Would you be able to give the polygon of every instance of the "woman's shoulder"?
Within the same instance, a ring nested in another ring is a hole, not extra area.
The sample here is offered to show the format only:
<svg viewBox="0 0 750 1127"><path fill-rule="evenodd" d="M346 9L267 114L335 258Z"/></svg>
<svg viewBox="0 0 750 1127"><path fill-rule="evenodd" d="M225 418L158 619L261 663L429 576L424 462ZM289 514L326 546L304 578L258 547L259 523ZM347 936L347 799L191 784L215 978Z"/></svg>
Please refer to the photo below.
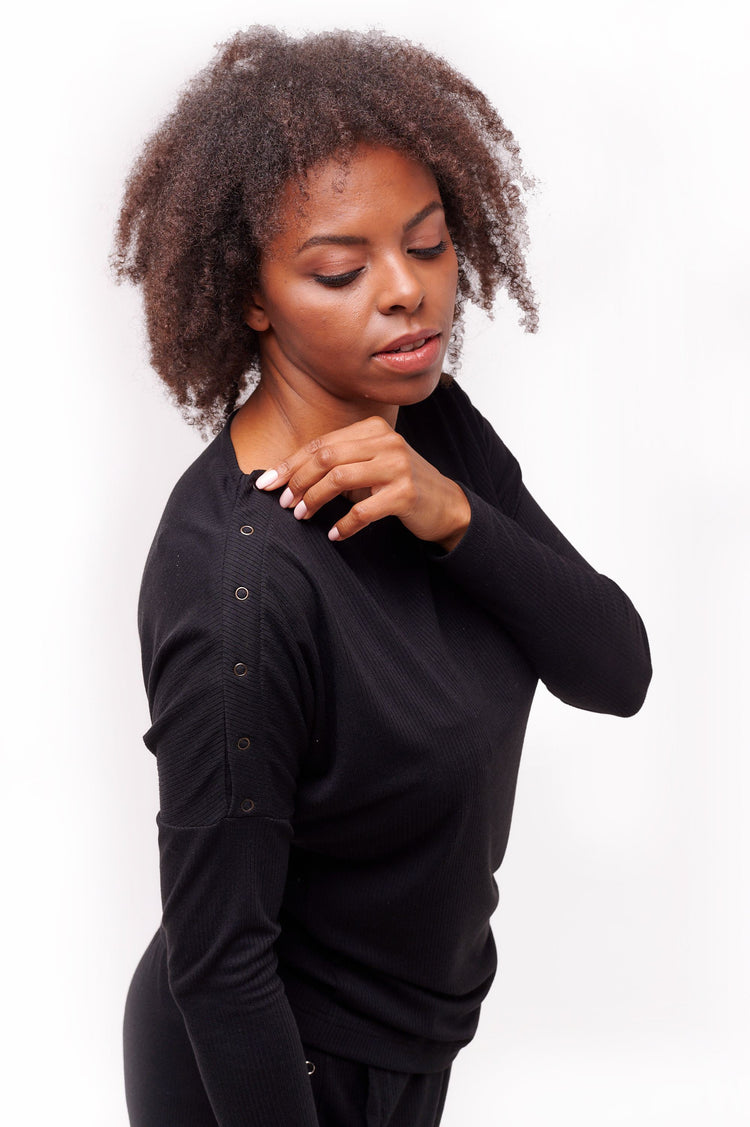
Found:
<svg viewBox="0 0 750 1127"><path fill-rule="evenodd" d="M284 614L289 603L288 592L293 589L296 601L295 612L303 615L312 609L309 577L315 570L305 565L304 531L289 513L278 505L278 498L254 487L261 470L248 474L241 471L233 452L227 424L180 476L169 495L145 562L139 598L139 617L142 631L147 621L162 635L179 623L200 622L218 629L227 600L243 600L262 609L268 615Z"/></svg>
<svg viewBox="0 0 750 1127"><path fill-rule="evenodd" d="M241 468L230 435L231 417L199 455L183 471L172 488L158 524L151 551L151 556L162 555L167 551L187 553L194 565L203 560L208 566L216 563L216 552L223 553L225 542L232 532L237 532L237 520L262 508L266 494L255 489L255 482L262 471L258 469L248 472ZM261 539L274 533L274 522L267 519L270 514L266 509L265 518L258 529L253 528L255 546ZM245 527L245 537L252 535Z"/></svg>

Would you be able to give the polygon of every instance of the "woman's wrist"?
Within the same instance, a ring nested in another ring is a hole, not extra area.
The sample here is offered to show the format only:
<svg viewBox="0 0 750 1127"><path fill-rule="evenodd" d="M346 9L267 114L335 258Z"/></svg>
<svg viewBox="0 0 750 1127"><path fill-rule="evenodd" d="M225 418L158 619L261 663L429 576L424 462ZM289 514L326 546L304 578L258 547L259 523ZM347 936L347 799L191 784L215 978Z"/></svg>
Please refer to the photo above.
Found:
<svg viewBox="0 0 750 1127"><path fill-rule="evenodd" d="M442 536L432 541L448 552L452 551L460 541L468 528L471 520L471 506L462 488L455 482L449 480L453 488L454 504L451 509L446 531Z"/></svg>

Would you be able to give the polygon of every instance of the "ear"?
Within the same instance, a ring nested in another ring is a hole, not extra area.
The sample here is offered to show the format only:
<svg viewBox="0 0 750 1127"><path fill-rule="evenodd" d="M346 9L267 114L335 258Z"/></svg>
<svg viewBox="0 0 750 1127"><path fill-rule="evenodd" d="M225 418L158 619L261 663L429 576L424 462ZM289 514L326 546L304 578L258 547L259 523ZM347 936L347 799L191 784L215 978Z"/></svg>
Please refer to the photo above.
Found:
<svg viewBox="0 0 750 1127"><path fill-rule="evenodd" d="M270 326L270 321L263 304L263 300L259 291L255 290L251 293L245 304L244 311L244 318L247 325L256 332L265 332Z"/></svg>

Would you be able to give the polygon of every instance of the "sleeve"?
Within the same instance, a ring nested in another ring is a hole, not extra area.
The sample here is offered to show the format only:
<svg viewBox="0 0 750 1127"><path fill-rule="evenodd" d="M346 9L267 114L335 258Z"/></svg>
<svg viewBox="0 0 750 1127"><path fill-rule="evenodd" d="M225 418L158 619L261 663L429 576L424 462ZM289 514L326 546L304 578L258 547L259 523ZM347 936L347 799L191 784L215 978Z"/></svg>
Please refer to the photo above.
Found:
<svg viewBox="0 0 750 1127"><path fill-rule="evenodd" d="M274 945L280 931L278 920L288 869L296 783L312 720L312 695L307 656L283 609L283 600L273 596L262 570L260 555L238 536L224 569L220 607L206 588L159 633L147 685L154 723L143 739L156 756L161 807L157 816L161 894L170 990L182 1014L208 1097L219 1127L266 1127L273 1123L319 1127L299 1030L278 973ZM157 582L154 598L163 604Z"/></svg>
<svg viewBox="0 0 750 1127"><path fill-rule="evenodd" d="M461 540L448 552L432 542L424 547L431 565L464 589L478 603L503 623L550 692L569 706L625 717L634 715L643 704L652 674L650 649L644 625L631 600L613 580L595 570L564 537L525 488L518 462L480 412L472 406L479 429L477 440L489 472L494 504L465 481L457 481L470 503L471 521Z"/></svg>

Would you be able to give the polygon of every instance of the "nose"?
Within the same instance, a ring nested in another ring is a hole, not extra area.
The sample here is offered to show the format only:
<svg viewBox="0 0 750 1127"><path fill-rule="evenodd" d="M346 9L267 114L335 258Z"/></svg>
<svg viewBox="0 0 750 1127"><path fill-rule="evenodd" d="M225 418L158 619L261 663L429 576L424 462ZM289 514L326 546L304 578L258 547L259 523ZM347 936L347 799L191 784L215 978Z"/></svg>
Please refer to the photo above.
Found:
<svg viewBox="0 0 750 1127"><path fill-rule="evenodd" d="M382 264L378 277L377 302L379 312L387 315L394 312L405 311L409 313L417 312L424 298L424 289L416 262L402 255L394 255Z"/></svg>

